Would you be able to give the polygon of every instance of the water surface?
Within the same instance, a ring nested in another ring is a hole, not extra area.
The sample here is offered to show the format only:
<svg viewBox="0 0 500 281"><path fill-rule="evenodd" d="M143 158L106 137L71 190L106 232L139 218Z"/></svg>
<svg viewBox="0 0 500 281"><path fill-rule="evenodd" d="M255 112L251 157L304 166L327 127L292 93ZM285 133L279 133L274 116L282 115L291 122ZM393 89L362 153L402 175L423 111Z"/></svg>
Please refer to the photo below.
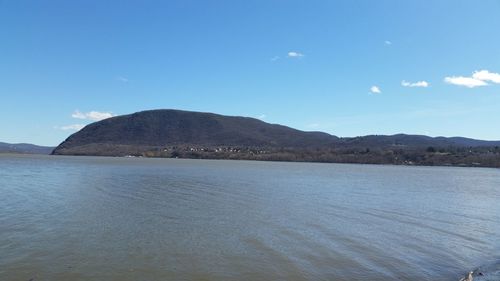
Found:
<svg viewBox="0 0 500 281"><path fill-rule="evenodd" d="M456 280L469 270L493 264L500 260L500 169L425 167L200 160L0 155L0 280L160 280Z"/></svg>

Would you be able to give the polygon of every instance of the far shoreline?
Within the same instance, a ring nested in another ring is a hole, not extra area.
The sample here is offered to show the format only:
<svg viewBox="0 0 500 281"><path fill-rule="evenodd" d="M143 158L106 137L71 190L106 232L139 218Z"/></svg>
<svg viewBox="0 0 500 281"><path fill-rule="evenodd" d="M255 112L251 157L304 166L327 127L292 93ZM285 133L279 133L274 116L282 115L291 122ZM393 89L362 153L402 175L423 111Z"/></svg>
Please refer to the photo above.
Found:
<svg viewBox="0 0 500 281"><path fill-rule="evenodd" d="M121 158L128 159L151 159L174 160L194 160L217 161L225 161L258 162L285 163L298 163L321 164L355 165L374 166L388 166L411 167L426 167L430 168L434 167L453 168L473 168L496 169L500 169L500 167L496 167L472 165L436 165L414 164L383 163L363 163L341 162L310 161L301 161L279 160L242 159L234 159L212 158L208 158L168 157L158 157L136 156L123 156L101 155L61 155L47 154L25 153L12 153L0 153L0 156L25 156L60 157L68 157L84 158L88 157L117 159Z"/></svg>

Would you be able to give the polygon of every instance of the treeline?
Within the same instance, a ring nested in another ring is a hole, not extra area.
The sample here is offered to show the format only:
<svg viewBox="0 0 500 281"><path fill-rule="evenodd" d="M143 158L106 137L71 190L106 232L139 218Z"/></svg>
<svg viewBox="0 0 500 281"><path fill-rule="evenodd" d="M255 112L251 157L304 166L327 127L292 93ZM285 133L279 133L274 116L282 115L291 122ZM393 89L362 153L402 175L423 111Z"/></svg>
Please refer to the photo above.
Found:
<svg viewBox="0 0 500 281"><path fill-rule="evenodd" d="M441 166L466 166L489 167L500 167L500 147L429 147L407 148L397 146L393 147L365 148L349 148L341 147L304 149L286 148L233 147L205 147L183 146L173 146L151 149L140 154L140 156L149 157L180 158L205 159L225 159L278 161L345 163L378 164L418 165Z"/></svg>

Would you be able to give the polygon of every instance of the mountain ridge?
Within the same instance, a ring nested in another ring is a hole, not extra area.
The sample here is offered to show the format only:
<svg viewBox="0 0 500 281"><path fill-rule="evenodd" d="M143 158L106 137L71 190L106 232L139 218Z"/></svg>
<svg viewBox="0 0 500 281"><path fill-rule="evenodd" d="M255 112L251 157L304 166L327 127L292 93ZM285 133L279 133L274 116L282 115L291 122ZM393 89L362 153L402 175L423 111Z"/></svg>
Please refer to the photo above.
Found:
<svg viewBox="0 0 500 281"><path fill-rule="evenodd" d="M53 150L52 154L57 155L143 156L224 159L243 159L266 160L368 163L468 165L500 165L500 141L486 141L460 137L431 137L423 135L398 134L394 135L376 135L342 138L322 132L312 132L302 131L278 124L271 124L255 118L236 116L227 116L213 113L188 111L169 109L156 109L108 118L88 125L78 132L69 137Z"/></svg>
<svg viewBox="0 0 500 281"><path fill-rule="evenodd" d="M260 146L285 147L294 147L307 145L316 146L323 146L334 142L339 138L322 132L305 132L277 124L270 124L254 118L237 116L226 116L218 114L203 112L196 112L168 109L143 111L114 117L90 124L71 136L56 148L56 152L67 147L84 144L88 144L88 140L82 140L82 138L90 137L92 142L107 144L156 146L185 144L196 145L208 145L212 146L223 145L262 147ZM74 138L75 134L80 138Z"/></svg>

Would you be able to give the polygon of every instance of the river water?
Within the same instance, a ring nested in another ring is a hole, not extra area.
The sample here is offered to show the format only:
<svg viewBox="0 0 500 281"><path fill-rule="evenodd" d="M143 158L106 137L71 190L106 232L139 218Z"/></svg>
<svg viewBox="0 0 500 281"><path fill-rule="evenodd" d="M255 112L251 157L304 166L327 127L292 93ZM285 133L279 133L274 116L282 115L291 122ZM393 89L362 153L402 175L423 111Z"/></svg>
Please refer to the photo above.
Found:
<svg viewBox="0 0 500 281"><path fill-rule="evenodd" d="M479 267L488 269L481 278L494 278L500 256L500 169L332 164L205 160L0 155L0 280L121 280L430 280L457 280L468 271Z"/></svg>

